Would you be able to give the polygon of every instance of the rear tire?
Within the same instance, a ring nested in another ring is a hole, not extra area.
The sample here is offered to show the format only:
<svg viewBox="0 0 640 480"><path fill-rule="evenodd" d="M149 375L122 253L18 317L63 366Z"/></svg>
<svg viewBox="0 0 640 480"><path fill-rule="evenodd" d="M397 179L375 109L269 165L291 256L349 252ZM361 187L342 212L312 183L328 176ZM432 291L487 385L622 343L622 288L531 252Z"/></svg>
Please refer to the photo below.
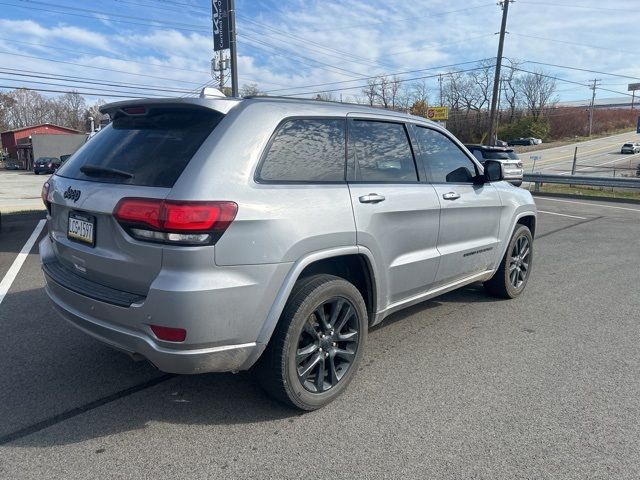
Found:
<svg viewBox="0 0 640 480"><path fill-rule="evenodd" d="M366 306L361 294L355 286L342 278L325 274L309 277L297 283L289 299L268 345L257 365L258 382L267 393L274 398L302 410L315 410L328 404L344 391L357 371L363 352L367 334L368 322Z"/></svg>
<svg viewBox="0 0 640 480"><path fill-rule="evenodd" d="M524 290L528 281L533 261L533 238L529 228L524 225L518 224L512 236L504 256L498 269L490 280L484 283L484 286L490 294L497 297L511 299L516 297L521 294Z"/></svg>

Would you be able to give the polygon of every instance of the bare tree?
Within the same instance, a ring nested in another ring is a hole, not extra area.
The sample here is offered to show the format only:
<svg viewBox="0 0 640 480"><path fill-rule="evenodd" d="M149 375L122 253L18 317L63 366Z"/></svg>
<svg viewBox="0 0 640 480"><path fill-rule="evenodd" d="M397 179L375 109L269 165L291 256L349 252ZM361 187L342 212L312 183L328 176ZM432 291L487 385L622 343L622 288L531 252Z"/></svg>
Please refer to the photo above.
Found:
<svg viewBox="0 0 640 480"><path fill-rule="evenodd" d="M425 79L411 83L410 91L412 103L423 102L428 105L430 101L429 94L429 90Z"/></svg>
<svg viewBox="0 0 640 480"><path fill-rule="evenodd" d="M84 116L86 108L86 103L83 97L78 92L71 92L63 95L58 101L62 105L64 114L64 120L63 125L72 128L80 130L84 130Z"/></svg>
<svg viewBox="0 0 640 480"><path fill-rule="evenodd" d="M533 73L527 73L517 78L517 82L518 88L523 97L527 109L530 115L537 119L543 115L545 109L555 103L557 100L555 96L556 86L556 80L541 71L537 71Z"/></svg>
<svg viewBox="0 0 640 480"><path fill-rule="evenodd" d="M378 96L378 90L379 86L377 78L371 78L367 80L367 86L362 89L362 93L366 98L368 104L372 106L374 105L376 100Z"/></svg>
<svg viewBox="0 0 640 480"><path fill-rule="evenodd" d="M240 89L240 96L242 97L255 96L266 95L265 93L260 90L258 84L256 83L251 83L247 84L243 84L243 85Z"/></svg>
<svg viewBox="0 0 640 480"><path fill-rule="evenodd" d="M513 121L515 118L517 110L521 103L521 97L516 74L519 62L511 59L507 59L509 64L505 66L505 74L502 78L502 94L507 106L509 110L509 122Z"/></svg>

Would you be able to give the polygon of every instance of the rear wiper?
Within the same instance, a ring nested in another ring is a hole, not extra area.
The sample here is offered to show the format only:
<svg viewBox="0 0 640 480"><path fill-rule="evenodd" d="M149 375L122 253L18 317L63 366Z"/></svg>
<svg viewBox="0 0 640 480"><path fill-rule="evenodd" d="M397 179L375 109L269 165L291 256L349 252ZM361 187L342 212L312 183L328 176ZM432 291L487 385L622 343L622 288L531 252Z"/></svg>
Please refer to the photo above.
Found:
<svg viewBox="0 0 640 480"><path fill-rule="evenodd" d="M107 167L103 167L94 165L85 165L79 168L81 172L87 175L100 175L104 174L109 175L115 175L124 177L129 178L133 178L135 175L129 172L117 169Z"/></svg>

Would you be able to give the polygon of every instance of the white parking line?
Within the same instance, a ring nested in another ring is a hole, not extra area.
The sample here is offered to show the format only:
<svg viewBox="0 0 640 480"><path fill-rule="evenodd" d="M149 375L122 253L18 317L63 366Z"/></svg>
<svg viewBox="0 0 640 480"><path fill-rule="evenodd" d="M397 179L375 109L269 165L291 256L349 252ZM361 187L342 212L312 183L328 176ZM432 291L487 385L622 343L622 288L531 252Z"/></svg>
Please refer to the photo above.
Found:
<svg viewBox="0 0 640 480"><path fill-rule="evenodd" d="M559 202L576 204L615 209L640 212L640 209L625 207L614 206L610 205L606 205L598 203L583 202L570 200L565 200L539 196L535 196L536 200L543 200Z"/></svg>
<svg viewBox="0 0 640 480"><path fill-rule="evenodd" d="M42 230L46 222L47 221L43 219L39 221L31 235L26 242L9 269L0 283L0 304L1 304L15 279Z"/></svg>
<svg viewBox="0 0 640 480"><path fill-rule="evenodd" d="M577 219L586 220L586 217L577 216L573 215L559 213L546 211L540 210L538 208L537 212L540 213L542 213L560 216L568 217Z"/></svg>

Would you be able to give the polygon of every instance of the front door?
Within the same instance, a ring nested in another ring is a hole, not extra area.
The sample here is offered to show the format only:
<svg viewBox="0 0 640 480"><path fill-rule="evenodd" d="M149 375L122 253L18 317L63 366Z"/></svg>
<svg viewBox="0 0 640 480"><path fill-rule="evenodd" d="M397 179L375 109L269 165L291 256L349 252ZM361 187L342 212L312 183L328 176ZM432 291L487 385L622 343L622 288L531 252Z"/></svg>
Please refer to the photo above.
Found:
<svg viewBox="0 0 640 480"><path fill-rule="evenodd" d="M401 123L358 118L349 120L348 154L352 171L349 186L356 226L357 243L371 251L380 263L379 291L388 292L386 298L378 300L382 308L424 291L433 283L438 270L439 254L436 247L439 227L440 206L434 186L419 182L424 173L419 174L406 127Z"/></svg>
<svg viewBox="0 0 640 480"><path fill-rule="evenodd" d="M495 267L498 249L500 220L502 205L498 192L492 184L474 185L473 179L478 173L478 167L456 142L439 130L416 126L416 135L426 169L429 182L433 185L442 208L437 247L442 256L436 278L437 284L445 284Z"/></svg>

